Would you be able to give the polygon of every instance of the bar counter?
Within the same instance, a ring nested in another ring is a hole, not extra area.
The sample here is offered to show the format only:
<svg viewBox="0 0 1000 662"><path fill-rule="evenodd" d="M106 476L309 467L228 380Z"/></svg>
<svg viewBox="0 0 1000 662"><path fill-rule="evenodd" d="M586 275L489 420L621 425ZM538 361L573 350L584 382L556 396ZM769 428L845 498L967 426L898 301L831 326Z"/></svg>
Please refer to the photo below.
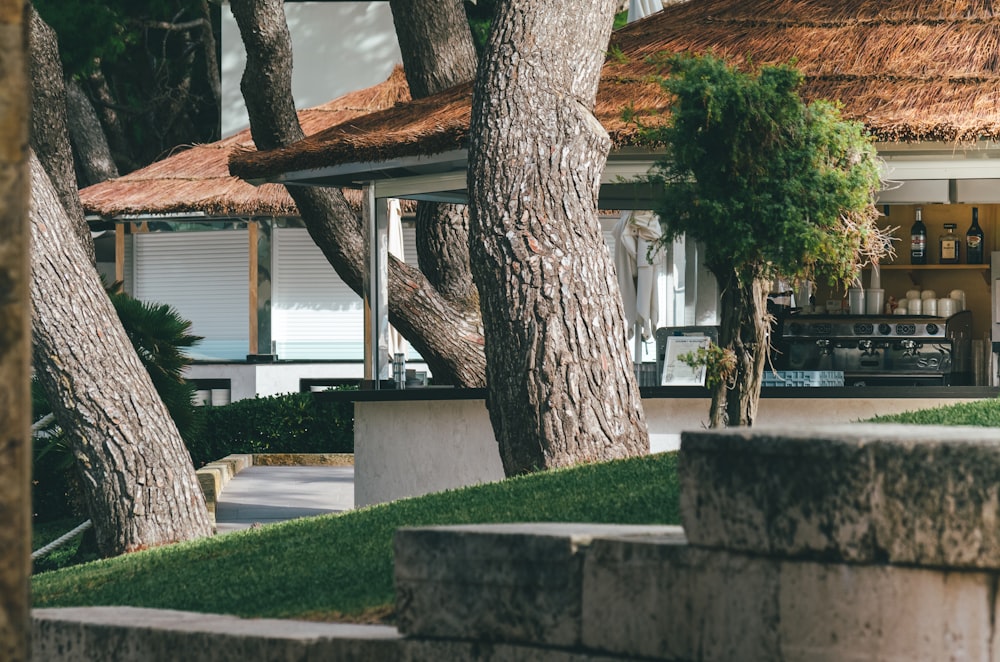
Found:
<svg viewBox="0 0 1000 662"><path fill-rule="evenodd" d="M504 474L486 405L487 390L429 386L403 389L316 392L316 398L354 403L355 465L355 503L357 507L500 479ZM867 387L765 387L762 391L756 424L761 426L804 427L835 423L859 422L877 416L997 397L1000 389L991 387L935 386L903 387L875 386ZM641 393L652 453L678 449L682 431L707 428L710 403L709 390L699 387L642 387Z"/></svg>

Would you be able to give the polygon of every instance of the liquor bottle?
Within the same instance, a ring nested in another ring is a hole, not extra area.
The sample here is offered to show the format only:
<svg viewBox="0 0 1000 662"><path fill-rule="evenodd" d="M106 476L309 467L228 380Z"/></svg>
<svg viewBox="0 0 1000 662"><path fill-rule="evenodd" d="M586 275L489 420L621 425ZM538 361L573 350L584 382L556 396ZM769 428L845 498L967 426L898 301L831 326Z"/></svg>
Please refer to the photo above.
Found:
<svg viewBox="0 0 1000 662"><path fill-rule="evenodd" d="M968 264L983 264L984 239L984 234L978 222L978 208L972 207L972 224L966 235L966 260Z"/></svg>
<svg viewBox="0 0 1000 662"><path fill-rule="evenodd" d="M910 254L911 264L916 264L918 265L927 263L927 233L926 228L922 221L922 210L919 206L915 212L915 221L911 229L910 235L911 241L911 249Z"/></svg>
<svg viewBox="0 0 1000 662"><path fill-rule="evenodd" d="M940 238L939 244L940 250L940 258L939 262L942 264L956 264L960 262L960 245L959 238L955 231L957 224L953 223L944 223L945 232Z"/></svg>

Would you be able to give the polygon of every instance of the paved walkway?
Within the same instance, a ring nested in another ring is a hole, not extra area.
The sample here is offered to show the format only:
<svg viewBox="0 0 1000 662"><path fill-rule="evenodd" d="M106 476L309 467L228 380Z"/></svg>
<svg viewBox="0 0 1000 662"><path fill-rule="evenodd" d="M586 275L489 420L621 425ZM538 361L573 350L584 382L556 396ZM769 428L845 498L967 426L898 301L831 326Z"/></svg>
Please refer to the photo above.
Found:
<svg viewBox="0 0 1000 662"><path fill-rule="evenodd" d="M354 466L251 466L237 474L224 488L217 503L216 512L217 529L219 533L248 528L255 523L266 524L291 519L349 510L354 507Z"/></svg>

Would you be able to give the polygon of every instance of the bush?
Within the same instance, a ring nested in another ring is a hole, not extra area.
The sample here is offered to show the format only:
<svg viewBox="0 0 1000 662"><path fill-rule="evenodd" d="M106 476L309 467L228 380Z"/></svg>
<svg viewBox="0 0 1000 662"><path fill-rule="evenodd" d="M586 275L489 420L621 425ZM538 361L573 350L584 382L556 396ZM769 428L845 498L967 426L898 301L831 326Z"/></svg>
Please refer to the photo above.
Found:
<svg viewBox="0 0 1000 662"><path fill-rule="evenodd" d="M195 466L199 467L232 453L353 453L353 403L319 401L310 393L294 393L285 395L241 400L221 407L206 407L204 430L200 440L188 443Z"/></svg>

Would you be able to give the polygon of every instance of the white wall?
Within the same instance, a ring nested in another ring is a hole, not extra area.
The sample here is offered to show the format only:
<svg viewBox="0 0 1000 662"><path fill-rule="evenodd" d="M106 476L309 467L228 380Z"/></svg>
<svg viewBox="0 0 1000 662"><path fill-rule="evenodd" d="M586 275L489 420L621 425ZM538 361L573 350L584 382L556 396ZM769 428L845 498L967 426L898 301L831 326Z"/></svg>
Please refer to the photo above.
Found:
<svg viewBox="0 0 1000 662"><path fill-rule="evenodd" d="M396 499L502 479L504 473L484 400L439 400L431 401L355 402L355 503L359 507ZM757 424L814 426L823 424L852 423L872 417L971 401L975 398L762 398ZM695 398L643 398L643 405L651 442L651 453L678 449L681 431L707 428L710 400Z"/></svg>
<svg viewBox="0 0 1000 662"><path fill-rule="evenodd" d="M285 2L284 6L293 46L293 73L292 88L296 109L316 106L353 91L383 82L401 61L388 2L346 2ZM222 136L228 136L248 126L246 111L239 85L245 63L245 52L237 26L227 1L222 8L222 52L220 63L222 78Z"/></svg>

